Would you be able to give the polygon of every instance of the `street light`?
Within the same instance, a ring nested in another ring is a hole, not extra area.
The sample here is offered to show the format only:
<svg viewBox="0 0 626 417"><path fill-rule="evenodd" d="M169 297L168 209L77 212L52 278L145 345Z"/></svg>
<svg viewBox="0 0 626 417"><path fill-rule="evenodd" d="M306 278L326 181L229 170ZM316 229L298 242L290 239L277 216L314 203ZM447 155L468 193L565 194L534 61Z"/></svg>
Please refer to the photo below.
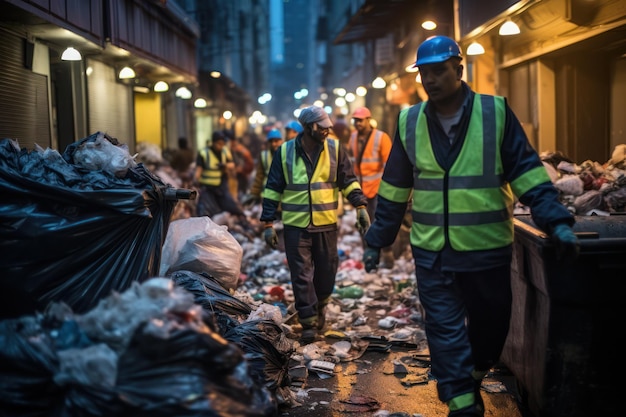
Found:
<svg viewBox="0 0 626 417"><path fill-rule="evenodd" d="M499 30L499 35L503 36L507 36L519 34L520 33L520 29L518 25L514 22L511 20L506 20L502 25Z"/></svg>
<svg viewBox="0 0 626 417"><path fill-rule="evenodd" d="M433 30L437 28L437 24L434 21L430 20L424 20L426 21L422 22L421 27L425 29L426 30Z"/></svg>
<svg viewBox="0 0 626 417"><path fill-rule="evenodd" d="M82 60L82 57L79 51L72 47L69 47L62 53L61 60L68 61L78 61Z"/></svg>
<svg viewBox="0 0 626 417"><path fill-rule="evenodd" d="M479 43L475 41L468 46L467 51L466 50L467 55L477 55L484 54L485 50L483 46Z"/></svg>
<svg viewBox="0 0 626 417"><path fill-rule="evenodd" d="M386 87L386 83L384 79L380 77L376 77L373 81L372 83L372 87L377 89L381 89Z"/></svg>

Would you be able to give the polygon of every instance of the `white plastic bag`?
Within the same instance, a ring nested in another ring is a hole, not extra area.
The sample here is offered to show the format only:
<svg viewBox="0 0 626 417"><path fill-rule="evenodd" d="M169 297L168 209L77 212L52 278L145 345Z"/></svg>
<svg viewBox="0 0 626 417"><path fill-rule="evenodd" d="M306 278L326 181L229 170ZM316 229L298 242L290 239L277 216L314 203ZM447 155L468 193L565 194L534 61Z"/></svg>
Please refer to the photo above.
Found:
<svg viewBox="0 0 626 417"><path fill-rule="evenodd" d="M185 270L197 273L205 272L212 276L225 288L229 290L237 287L239 279L243 254L243 249L236 239L229 233L227 227L215 223L207 216L175 220L170 223L168 231L162 250L162 255L160 269L160 276L167 276L171 273L181 270Z"/></svg>

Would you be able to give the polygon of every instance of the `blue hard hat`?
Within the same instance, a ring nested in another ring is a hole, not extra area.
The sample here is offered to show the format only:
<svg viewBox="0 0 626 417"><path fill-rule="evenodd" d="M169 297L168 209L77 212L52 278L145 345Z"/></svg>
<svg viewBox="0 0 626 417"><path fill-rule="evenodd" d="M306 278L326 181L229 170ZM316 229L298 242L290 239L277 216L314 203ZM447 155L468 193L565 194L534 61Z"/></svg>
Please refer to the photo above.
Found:
<svg viewBox="0 0 626 417"><path fill-rule="evenodd" d="M272 129L267 133L266 138L269 141L275 139L282 139L282 137L281 132L277 129Z"/></svg>
<svg viewBox="0 0 626 417"><path fill-rule="evenodd" d="M286 129L290 129L296 131L297 133L301 133L303 131L303 127L302 126L299 122L295 121L290 121L285 127Z"/></svg>
<svg viewBox="0 0 626 417"><path fill-rule="evenodd" d="M424 65L444 62L451 58L457 58L462 59L461 50L457 42L450 38L445 36L433 36L424 41L417 49L416 62L414 67Z"/></svg>

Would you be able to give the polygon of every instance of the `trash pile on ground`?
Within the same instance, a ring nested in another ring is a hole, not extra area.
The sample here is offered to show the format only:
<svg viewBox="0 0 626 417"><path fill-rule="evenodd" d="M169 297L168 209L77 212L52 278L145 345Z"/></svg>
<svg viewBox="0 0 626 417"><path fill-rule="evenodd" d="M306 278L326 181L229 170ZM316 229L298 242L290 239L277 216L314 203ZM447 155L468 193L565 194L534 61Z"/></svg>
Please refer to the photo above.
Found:
<svg viewBox="0 0 626 417"><path fill-rule="evenodd" d="M603 164L589 160L577 164L560 152L543 152L540 156L556 188L560 191L562 203L567 206L571 213L577 215L609 215L613 213L626 213L626 144L620 144L615 147L611 157ZM528 209L519 204L516 208L516 214L528 214Z"/></svg>
<svg viewBox="0 0 626 417"><path fill-rule="evenodd" d="M279 250L269 250L260 237L243 242L242 281L233 296L253 304L277 306L281 314L274 317L279 320L287 337L294 342L295 349L290 359L288 386L292 397L283 394L283 407L299 407L308 403L308 377L329 378L334 374L336 365L343 362L357 361L367 351L389 352L393 348L400 348L421 353L423 370L419 383L428 383L429 377L429 364L426 337L422 327L423 315L415 287L414 266L408 246L406 252L397 258L392 269L381 269L374 273L366 273L360 260L363 254L362 239L356 227L356 211L348 206L340 220L340 236L338 246L340 261L335 291L327 308L326 328L323 337L308 345L300 345L298 339L301 329L294 307L294 300L285 253ZM258 218L257 207L251 207L250 218ZM414 375L405 379L407 384L418 383ZM276 228L280 232L281 226L277 223Z"/></svg>
<svg viewBox="0 0 626 417"><path fill-rule="evenodd" d="M8 201L5 219L13 219L3 238L3 262L8 268L2 285L14 304L33 298L38 301L19 317L14 313L0 324L0 408L10 416L35 415L199 416L203 415L264 416L308 403L308 377L330 378L339 364L359 360L366 351L388 352L397 347L411 352L417 372L407 372L406 365L395 361L389 364L404 386L429 383L429 357L408 237L410 227L402 227L394 249L393 266L367 274L361 262L363 251L354 208L345 205L341 213L338 248L340 261L335 290L328 306L324 336L308 345L297 342L301 329L294 306L294 298L284 250L270 250L261 238L260 205L247 207L247 225L227 213L212 217L170 218L175 202L162 197L175 179L161 179L133 160L115 141L100 132L70 146L64 155L40 149L27 153L10 140L0 141L0 186ZM566 205L576 214L623 212L626 205L626 145L619 145L606 165L586 162L577 166L558 153L541 155L545 164ZM342 404L346 412L376 409L376 404L355 397ZM64 282L49 279L57 275L64 267ZM109 159L97 153L104 148ZM274 226L281 235L280 222Z"/></svg>
<svg viewBox="0 0 626 417"><path fill-rule="evenodd" d="M235 335L247 347L243 350L220 335L217 324L230 328L229 332L236 332L237 325L226 325L209 310L201 307L195 300L208 301L208 297L185 290L186 285L193 289L207 282L192 274L179 274L172 279L156 278L134 285L124 293L115 293L101 301L96 308L82 315L74 314L66 304L54 303L42 314L0 321L0 406L5 416L43 416L56 415L79 416L215 416L274 416L276 411L276 401L265 384L265 376L251 371L256 362L248 360L258 352L271 359L273 353L267 349L268 326L253 322L243 336ZM237 312L231 301L212 303L230 313ZM248 311L242 306L240 313Z"/></svg>

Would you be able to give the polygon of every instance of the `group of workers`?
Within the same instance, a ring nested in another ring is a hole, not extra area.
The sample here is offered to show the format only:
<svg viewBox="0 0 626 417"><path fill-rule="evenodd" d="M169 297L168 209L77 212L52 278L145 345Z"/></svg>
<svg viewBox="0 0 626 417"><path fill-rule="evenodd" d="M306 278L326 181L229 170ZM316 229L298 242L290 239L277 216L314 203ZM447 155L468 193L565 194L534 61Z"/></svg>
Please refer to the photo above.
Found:
<svg viewBox="0 0 626 417"><path fill-rule="evenodd" d="M257 164L257 174L249 198L262 203L263 238L272 249L279 244L273 223L283 221L285 248L299 321L302 326L301 343L313 343L325 327L325 310L334 288L337 269L338 204L344 197L357 211L357 226L363 235L365 269L368 273L382 266L380 254L392 246L408 208L412 219L410 238L419 298L425 312L425 329L431 357L431 371L437 382L438 398L448 406L450 417L485 415L480 389L482 378L499 360L509 328L512 298L510 281L513 237L513 208L516 198L530 209L533 222L552 238L560 262L574 262L579 252L579 241L572 229L575 219L562 203L536 151L530 145L522 127L504 97L475 93L462 79L464 69L460 46L450 37L434 36L424 41L417 49L415 64L429 99L399 111L393 139L370 124L371 112L363 107L352 113L353 130L347 147L330 135L333 124L325 110L311 105L300 112L295 138L283 142L280 132L268 132L268 146ZM219 140L198 160L200 183L215 186L227 160L221 155Z"/></svg>

